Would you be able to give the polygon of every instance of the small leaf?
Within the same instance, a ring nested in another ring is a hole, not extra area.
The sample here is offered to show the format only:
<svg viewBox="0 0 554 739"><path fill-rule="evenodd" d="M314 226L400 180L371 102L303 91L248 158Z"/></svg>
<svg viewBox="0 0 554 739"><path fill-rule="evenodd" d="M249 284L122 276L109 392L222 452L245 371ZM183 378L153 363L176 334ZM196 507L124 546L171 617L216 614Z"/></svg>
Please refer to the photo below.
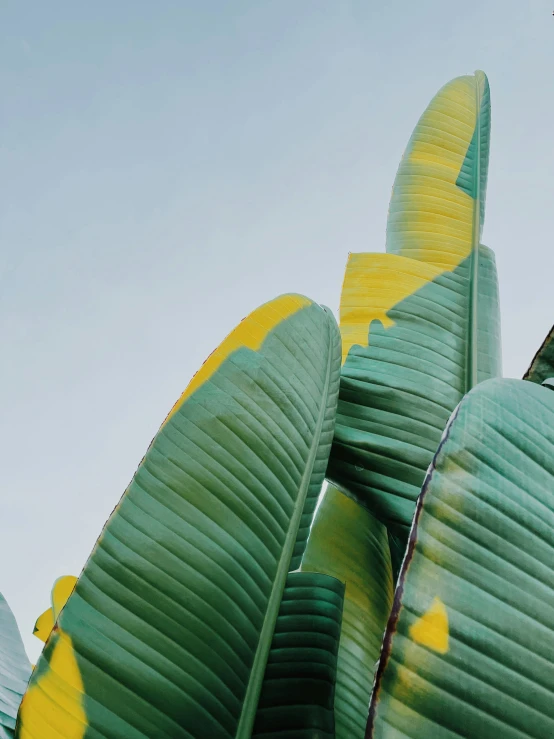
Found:
<svg viewBox="0 0 554 739"><path fill-rule="evenodd" d="M523 378L525 380L541 384L546 380L554 376L554 326L545 339L543 343L537 352Z"/></svg>
<svg viewBox="0 0 554 739"><path fill-rule="evenodd" d="M50 608L41 614L35 623L33 634L44 643L46 642L54 626L55 621L54 620L53 609Z"/></svg>

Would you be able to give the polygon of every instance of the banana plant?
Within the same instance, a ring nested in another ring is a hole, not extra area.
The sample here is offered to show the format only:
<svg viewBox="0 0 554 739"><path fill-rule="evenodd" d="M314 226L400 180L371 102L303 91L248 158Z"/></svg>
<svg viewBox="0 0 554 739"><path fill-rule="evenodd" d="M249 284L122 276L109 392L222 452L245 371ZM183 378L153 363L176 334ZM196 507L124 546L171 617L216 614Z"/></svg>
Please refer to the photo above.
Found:
<svg viewBox="0 0 554 739"><path fill-rule="evenodd" d="M482 242L490 139L490 91L484 72L450 81L434 97L413 131L392 188L385 253L350 254L342 290L339 327L330 311L302 295L284 295L265 304L246 317L205 362L166 417L99 538L79 577L59 577L52 591L52 606L37 619L34 634L46 644L32 674L13 617L5 605L0 622L0 739L383 739L554 737L554 492L554 380L554 332L544 341L523 380L501 380L500 317L495 257Z"/></svg>

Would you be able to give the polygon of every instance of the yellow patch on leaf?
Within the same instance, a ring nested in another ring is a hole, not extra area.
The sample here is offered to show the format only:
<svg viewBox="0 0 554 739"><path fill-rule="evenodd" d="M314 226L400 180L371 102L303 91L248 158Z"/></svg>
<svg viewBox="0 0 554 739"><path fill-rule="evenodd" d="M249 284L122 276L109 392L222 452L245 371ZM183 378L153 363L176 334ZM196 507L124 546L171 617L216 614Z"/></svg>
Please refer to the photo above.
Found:
<svg viewBox="0 0 554 739"><path fill-rule="evenodd" d="M409 632L412 639L417 643L427 647L441 654L447 653L449 648L449 625L448 614L445 606L440 598L435 597L429 609L410 627Z"/></svg>
<svg viewBox="0 0 554 739"><path fill-rule="evenodd" d="M57 628L52 637L54 643L48 664L39 676L36 671L31 678L30 684L21 704L18 720L18 739L83 739L88 725L83 705L84 688L71 638Z"/></svg>
<svg viewBox="0 0 554 739"><path fill-rule="evenodd" d="M342 341L342 361L344 362L352 346L356 345L367 346L369 327L372 320L379 320L386 329L395 324L387 314L392 308L443 273L443 269L431 264L392 254L374 253L355 253L349 255L341 294L340 315L340 326Z"/></svg>
<svg viewBox="0 0 554 739"><path fill-rule="evenodd" d="M485 83L484 73L477 72L475 76L467 76L456 78L443 87L433 99L419 120L400 165L393 189L387 227L387 251L411 257L438 266L443 270L452 271L469 255L480 230L478 202L457 184L476 127Z"/></svg>
<svg viewBox="0 0 554 739"><path fill-rule="evenodd" d="M187 398L209 379L233 352L244 347L256 351L260 348L270 331L283 321L301 309L312 304L311 300L300 295L288 294L279 297L261 306L250 314L235 328L209 357L195 375L166 418L165 423L178 411Z"/></svg>

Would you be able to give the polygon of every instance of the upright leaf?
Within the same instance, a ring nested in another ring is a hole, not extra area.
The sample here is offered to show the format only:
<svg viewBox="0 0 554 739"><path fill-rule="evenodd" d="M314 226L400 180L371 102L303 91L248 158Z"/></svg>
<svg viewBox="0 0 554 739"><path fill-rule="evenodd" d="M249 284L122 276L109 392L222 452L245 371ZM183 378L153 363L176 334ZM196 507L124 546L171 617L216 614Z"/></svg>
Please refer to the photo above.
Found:
<svg viewBox="0 0 554 739"><path fill-rule="evenodd" d="M488 163L490 112L488 84L482 72L473 77L461 77L449 83L434 98L415 129L399 169L393 189L387 231L387 254L352 254L348 261L342 295L340 321L343 344L343 363L335 440L328 472L330 481L378 515L400 542L406 540L420 488L448 418L465 393L478 382L500 374L500 326L496 271L493 252L480 244Z"/></svg>
<svg viewBox="0 0 554 739"><path fill-rule="evenodd" d="M288 574L270 651L252 737L256 739L335 739L334 698L344 592L344 584L334 578L321 574L298 572Z"/></svg>
<svg viewBox="0 0 554 739"><path fill-rule="evenodd" d="M387 226L387 252L413 258L438 266L445 271L453 271L474 252L480 241L484 220L490 141L490 92L487 78L483 72L477 71L474 76L464 76L453 79L436 94L421 117L411 137L399 167L393 188Z"/></svg>
<svg viewBox="0 0 554 739"><path fill-rule="evenodd" d="M263 306L247 317L209 358L179 399L151 444L132 481L106 525L63 611L38 663L20 711L18 737L36 739L64 736L73 739L201 738L222 739L250 737L272 637L289 568L302 554L302 533L297 537L304 510L315 505L325 470L333 430L340 364L340 340L332 314L302 296L286 295Z"/></svg>
<svg viewBox="0 0 554 739"><path fill-rule="evenodd" d="M387 631L374 692L367 737L386 739L408 736L412 739L450 739L461 735L477 739L543 739L554 736L554 430L554 392L519 380L491 380L475 388L462 402L449 425L423 487Z"/></svg>
<svg viewBox="0 0 554 739"><path fill-rule="evenodd" d="M330 485L317 511L301 567L304 572L320 572L333 576L346 584L338 663L335 699L336 739L359 739L364 736L374 672L393 599L393 585L388 541L385 527L365 509Z"/></svg>
<svg viewBox="0 0 554 739"><path fill-rule="evenodd" d="M31 673L31 666L26 654L15 618L4 597L0 594L0 739L12 739L15 726L17 713Z"/></svg>

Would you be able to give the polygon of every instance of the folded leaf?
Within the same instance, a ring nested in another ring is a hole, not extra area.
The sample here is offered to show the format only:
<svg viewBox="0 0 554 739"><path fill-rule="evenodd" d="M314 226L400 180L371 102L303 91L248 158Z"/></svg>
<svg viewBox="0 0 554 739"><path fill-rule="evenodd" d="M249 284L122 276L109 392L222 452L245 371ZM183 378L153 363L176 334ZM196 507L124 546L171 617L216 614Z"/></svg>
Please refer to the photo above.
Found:
<svg viewBox="0 0 554 739"><path fill-rule="evenodd" d="M367 737L386 739L408 736L412 739L451 739L455 737L521 739L554 737L554 415L554 392L519 380L491 380L475 388L461 403L450 424L424 484L387 631L373 695Z"/></svg>
<svg viewBox="0 0 554 739"><path fill-rule="evenodd" d="M344 584L334 578L322 574L294 572L288 575L275 628L252 736L256 739L335 739L333 707L344 592Z"/></svg>
<svg viewBox="0 0 554 739"><path fill-rule="evenodd" d="M541 384L547 379L554 377L554 326L550 331L546 338L534 357L530 366L522 379Z"/></svg>
<svg viewBox="0 0 554 739"><path fill-rule="evenodd" d="M19 736L40 739L51 737L204 738L250 737L270 646L289 567L301 556L307 531L298 533L303 513L307 521L319 494L332 438L340 367L340 337L332 314L306 298L289 294L264 305L244 320L203 365L154 438L132 481L106 525L38 663L20 711Z"/></svg>
<svg viewBox="0 0 554 739"><path fill-rule="evenodd" d="M301 567L303 572L320 572L333 576L346 584L338 663L335 700L336 739L359 739L364 736L374 672L393 599L393 585L388 541L385 527L365 509L330 485L325 492L316 514Z"/></svg>
<svg viewBox="0 0 554 739"><path fill-rule="evenodd" d="M400 542L405 542L421 485L449 416L466 392L478 382L500 374L500 326L496 269L492 251L479 243L484 211L490 118L488 84L483 74L455 79L438 93L418 123L399 168L392 195L387 232L387 254L352 254L348 261L341 301L340 322L343 345L343 363L335 439L327 476L337 487L373 511Z"/></svg>
<svg viewBox="0 0 554 739"><path fill-rule="evenodd" d="M16 621L4 597L0 593L0 739L12 739L15 726L17 713L31 673L31 665L27 657Z"/></svg>

